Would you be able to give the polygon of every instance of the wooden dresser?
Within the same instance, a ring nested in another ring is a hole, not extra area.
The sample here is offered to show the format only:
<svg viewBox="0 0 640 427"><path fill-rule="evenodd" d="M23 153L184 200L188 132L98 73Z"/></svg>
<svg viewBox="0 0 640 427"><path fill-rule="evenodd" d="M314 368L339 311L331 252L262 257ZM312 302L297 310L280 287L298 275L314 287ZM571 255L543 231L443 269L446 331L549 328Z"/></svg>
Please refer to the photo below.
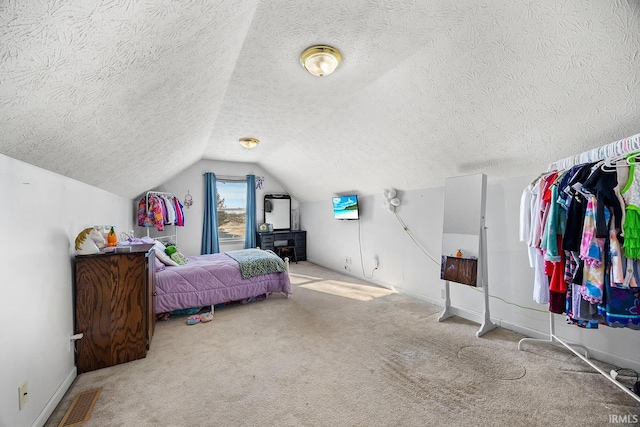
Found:
<svg viewBox="0 0 640 427"><path fill-rule="evenodd" d="M131 252L103 253L92 255L77 255L75 271L75 332L84 334L83 338L76 341L78 374L146 357L153 336L155 323L155 270L153 245L131 245Z"/></svg>

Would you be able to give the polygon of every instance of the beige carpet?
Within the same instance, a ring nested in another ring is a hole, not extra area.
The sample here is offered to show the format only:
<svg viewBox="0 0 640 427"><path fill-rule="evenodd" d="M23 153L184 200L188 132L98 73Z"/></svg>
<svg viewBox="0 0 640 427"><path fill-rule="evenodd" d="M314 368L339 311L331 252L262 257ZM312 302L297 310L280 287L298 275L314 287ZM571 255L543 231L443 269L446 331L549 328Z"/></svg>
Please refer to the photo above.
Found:
<svg viewBox="0 0 640 427"><path fill-rule="evenodd" d="M603 426L626 415L640 416L639 404L570 353L545 344L527 345L524 352L516 350L520 335L498 328L476 339L478 325L456 317L437 323L440 308L304 262L292 265L293 295L288 299L276 294L263 301L217 309L212 322L187 326L183 315L157 324L151 350L144 359L80 375L46 425L56 427L76 393L98 387L104 387L87 426L547 426L552 425Z"/></svg>

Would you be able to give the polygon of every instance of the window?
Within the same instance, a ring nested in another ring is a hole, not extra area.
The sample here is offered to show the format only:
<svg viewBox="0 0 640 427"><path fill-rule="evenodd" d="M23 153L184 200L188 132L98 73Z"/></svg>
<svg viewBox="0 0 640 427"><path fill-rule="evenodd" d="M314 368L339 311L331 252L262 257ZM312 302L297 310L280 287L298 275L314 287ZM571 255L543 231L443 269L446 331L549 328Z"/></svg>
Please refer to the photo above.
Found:
<svg viewBox="0 0 640 427"><path fill-rule="evenodd" d="M246 213L246 203L247 185L246 180L242 181L236 180L218 180L216 184L217 192L217 203L218 223L219 239L221 242L244 241L245 235Z"/></svg>

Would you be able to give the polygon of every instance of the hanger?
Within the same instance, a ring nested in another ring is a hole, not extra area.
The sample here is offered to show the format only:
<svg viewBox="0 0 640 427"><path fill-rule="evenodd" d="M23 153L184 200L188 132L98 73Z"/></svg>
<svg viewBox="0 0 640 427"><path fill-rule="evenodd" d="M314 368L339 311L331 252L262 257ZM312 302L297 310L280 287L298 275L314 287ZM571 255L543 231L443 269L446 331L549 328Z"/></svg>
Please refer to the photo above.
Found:
<svg viewBox="0 0 640 427"><path fill-rule="evenodd" d="M620 165L616 164L621 160L626 160L626 158L627 154L619 154L608 157L607 157L603 162L601 166L602 171L609 172L616 171L619 166L620 168Z"/></svg>
<svg viewBox="0 0 640 427"><path fill-rule="evenodd" d="M640 152L636 151L638 152L630 153L626 158L626 160L628 164L633 164L637 163L636 160L639 156L640 158Z"/></svg>
<svg viewBox="0 0 640 427"><path fill-rule="evenodd" d="M533 186L543 177L554 171L548 171L540 174L532 181L530 185Z"/></svg>

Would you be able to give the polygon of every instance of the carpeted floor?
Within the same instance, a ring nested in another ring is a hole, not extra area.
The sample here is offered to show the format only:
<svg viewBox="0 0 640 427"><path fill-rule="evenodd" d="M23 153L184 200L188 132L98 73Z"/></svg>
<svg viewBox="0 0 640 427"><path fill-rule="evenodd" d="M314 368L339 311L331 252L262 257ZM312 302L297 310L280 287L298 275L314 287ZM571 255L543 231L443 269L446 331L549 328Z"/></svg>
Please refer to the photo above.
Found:
<svg viewBox="0 0 640 427"><path fill-rule="evenodd" d="M523 336L498 328L476 339L477 324L456 317L437 323L440 308L304 262L291 265L293 295L288 299L276 294L263 301L217 309L212 322L187 326L183 315L159 323L147 358L80 375L45 426L57 426L76 393L100 387L104 388L86 426L541 426L558 425L601 426L616 422L640 419L640 405L569 352L547 345L525 345L525 351L517 351L517 342Z"/></svg>

